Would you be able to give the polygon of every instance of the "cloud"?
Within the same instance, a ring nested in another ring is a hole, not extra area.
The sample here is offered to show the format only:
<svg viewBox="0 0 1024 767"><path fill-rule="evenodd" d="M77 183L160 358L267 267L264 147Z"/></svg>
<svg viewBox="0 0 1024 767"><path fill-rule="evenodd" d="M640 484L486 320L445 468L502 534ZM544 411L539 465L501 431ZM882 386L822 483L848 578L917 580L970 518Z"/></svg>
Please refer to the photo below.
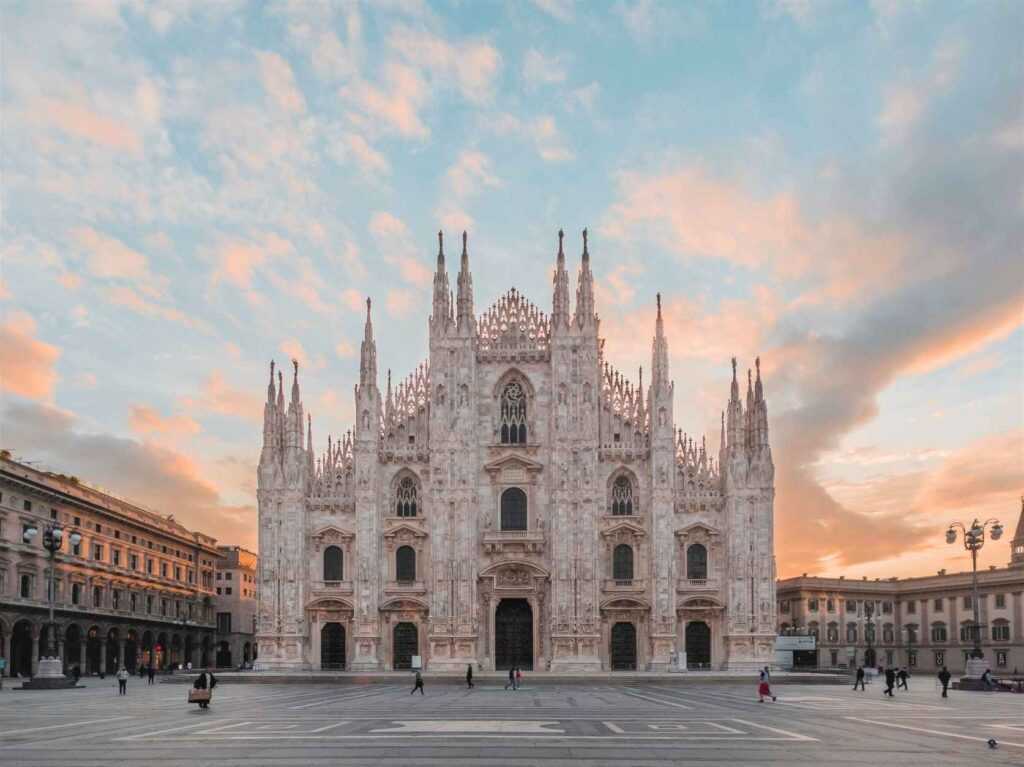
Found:
<svg viewBox="0 0 1024 767"><path fill-rule="evenodd" d="M206 324L200 319L190 316L179 310L147 299L128 286L112 286L105 291L105 296L112 304L126 308L140 315L157 318L172 322L178 323L189 328L202 330L206 328Z"/></svg>
<svg viewBox="0 0 1024 767"><path fill-rule="evenodd" d="M385 175L391 172L391 165L386 156L377 150L360 134L352 132L348 132L343 134L337 147L336 156L340 159L350 157L361 170L370 177L378 175Z"/></svg>
<svg viewBox="0 0 1024 767"><path fill-rule="evenodd" d="M621 18L626 30L635 41L643 44L675 37L690 35L705 28L707 24L702 11L697 5L669 2L665 0L618 0L613 7L613 11Z"/></svg>
<svg viewBox="0 0 1024 767"><path fill-rule="evenodd" d="M532 0L533 4L541 10L556 19L563 22L571 21L574 15L575 9L575 0Z"/></svg>
<svg viewBox="0 0 1024 767"><path fill-rule="evenodd" d="M548 162L565 162L575 158L575 153L567 144L552 116L544 115L524 120L506 112L488 120L487 126L499 136L515 136L531 142L542 159Z"/></svg>
<svg viewBox="0 0 1024 767"><path fill-rule="evenodd" d="M103 147L137 157L142 156L143 142L141 136L123 121L102 115L82 104L53 100L42 100L38 106L39 114L47 121L69 135L86 140Z"/></svg>
<svg viewBox="0 0 1024 767"><path fill-rule="evenodd" d="M352 343L344 339L342 339L335 347L335 352L339 358L346 359L354 358L356 355L356 350Z"/></svg>
<svg viewBox="0 0 1024 767"><path fill-rule="evenodd" d="M204 381L201 391L195 396L180 398L181 405L185 410L201 413L213 413L254 422L261 422L263 414L263 397L258 393L237 389L228 384L220 371L214 370Z"/></svg>
<svg viewBox="0 0 1024 767"><path fill-rule="evenodd" d="M153 434L172 437L176 436L197 434L201 430L199 424L190 417L182 415L164 417L158 411L151 407L143 405L131 405L129 421L130 427L134 433L142 435Z"/></svg>
<svg viewBox="0 0 1024 767"><path fill-rule="evenodd" d="M571 90L568 95L568 103L571 108L581 108L588 113L594 113L597 100L600 96L601 90L600 84L594 81L587 85Z"/></svg>
<svg viewBox="0 0 1024 767"><path fill-rule="evenodd" d="M430 80L440 86L454 86L464 98L475 104L483 104L492 100L502 62L501 56L497 49L489 43L479 40L451 43L425 30L399 26L390 33L388 40L389 47L398 55L404 57L410 64L421 68Z"/></svg>
<svg viewBox="0 0 1024 767"><path fill-rule="evenodd" d="M535 49L529 49L524 56L522 75L528 86L533 87L562 83L566 81L568 74L563 56L546 56L541 52Z"/></svg>
<svg viewBox="0 0 1024 767"><path fill-rule="evenodd" d="M415 305L416 297L412 292L406 289L395 288L387 292L385 305L388 313L393 317L399 319L407 317Z"/></svg>
<svg viewBox="0 0 1024 767"><path fill-rule="evenodd" d="M301 367L305 368L311 365L310 359L301 343L296 339L287 339L281 343L279 348L281 352L287 359L298 361Z"/></svg>
<svg viewBox="0 0 1024 767"><path fill-rule="evenodd" d="M937 44L933 50L930 65L926 71L917 75L905 73L898 79L887 84L884 89L883 105L877 119L877 123L883 139L886 143L899 143L905 141L917 127L932 102L949 90L959 76L966 51L966 43L957 39L946 39Z"/></svg>
<svg viewBox="0 0 1024 767"><path fill-rule="evenodd" d="M273 102L281 109L286 112L300 114L306 111L305 99L297 87L292 69L288 62L278 54L264 51L257 54L260 66L261 78L264 89Z"/></svg>
<svg viewBox="0 0 1024 767"><path fill-rule="evenodd" d="M72 234L74 241L89 254L88 266L91 273L95 276L106 279L118 279L130 282L151 297L159 296L166 284L166 279L154 276L150 271L148 260L144 255L127 246L119 240L97 231L90 227L82 227L75 230Z"/></svg>
<svg viewBox="0 0 1024 767"><path fill-rule="evenodd" d="M462 151L456 160L445 172L441 190L441 199L436 214L441 222L443 229L453 229L457 231L467 231L473 227L474 221L465 209L469 202L478 195L483 187L499 187L502 181L493 173L490 158L479 150L471 149Z"/></svg>
<svg viewBox="0 0 1024 767"><path fill-rule="evenodd" d="M0 389L27 398L37 400L52 400L57 379L55 365L61 353L59 348L36 338L36 322L25 312L11 312L0 326Z"/></svg>
<svg viewBox="0 0 1024 767"><path fill-rule="evenodd" d="M162 446L106 434L84 432L73 414L49 406L11 402L3 413L5 446L21 459L37 461L51 470L79 477L90 484L103 486L115 495L163 514L172 512L178 523L226 541L254 547L256 543L256 511L253 504L231 505L224 502L221 489L205 475L200 466L189 456Z"/></svg>
<svg viewBox="0 0 1024 767"><path fill-rule="evenodd" d="M400 277L407 282L422 288L432 283L432 273L419 253L404 222L395 216L385 211L380 211L372 215L369 225L369 229L384 260L398 268Z"/></svg>
<svg viewBox="0 0 1024 767"><path fill-rule="evenodd" d="M416 70L409 66L391 62L384 66L385 88L375 86L363 80L359 80L343 88L340 94L343 100L362 112L365 118L359 121L369 129L375 120L393 132L407 138L425 139L430 133L419 114L427 99L428 92L426 84Z"/></svg>

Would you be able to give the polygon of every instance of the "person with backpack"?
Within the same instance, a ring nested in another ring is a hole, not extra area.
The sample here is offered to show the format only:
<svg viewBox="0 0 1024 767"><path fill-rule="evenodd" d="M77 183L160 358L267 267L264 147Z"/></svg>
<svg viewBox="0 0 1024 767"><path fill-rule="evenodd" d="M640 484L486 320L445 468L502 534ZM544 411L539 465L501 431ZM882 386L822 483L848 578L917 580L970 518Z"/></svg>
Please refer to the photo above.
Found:
<svg viewBox="0 0 1024 767"><path fill-rule="evenodd" d="M421 673L419 670L416 670L415 675L415 680L414 687L410 694L414 694L418 689L422 695L424 695L424 685Z"/></svg>
<svg viewBox="0 0 1024 767"><path fill-rule="evenodd" d="M890 697L894 697L893 691L896 680L896 671L891 667L887 667L885 670L885 675L886 687L882 694Z"/></svg>
<svg viewBox="0 0 1024 767"><path fill-rule="evenodd" d="M938 679L942 686L941 698L948 698L947 690L951 678L951 674L946 666L943 666L941 670L938 674Z"/></svg>

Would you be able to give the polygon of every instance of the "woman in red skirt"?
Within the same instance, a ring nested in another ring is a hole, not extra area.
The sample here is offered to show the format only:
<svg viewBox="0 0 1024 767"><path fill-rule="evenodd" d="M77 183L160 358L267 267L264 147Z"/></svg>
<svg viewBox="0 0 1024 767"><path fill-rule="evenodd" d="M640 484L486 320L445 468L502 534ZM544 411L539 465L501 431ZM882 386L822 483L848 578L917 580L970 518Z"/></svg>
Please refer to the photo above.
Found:
<svg viewBox="0 0 1024 767"><path fill-rule="evenodd" d="M759 683L758 691L759 697L759 702L764 702L765 697L770 697L773 703L776 701L776 697L772 693L767 678L763 677Z"/></svg>

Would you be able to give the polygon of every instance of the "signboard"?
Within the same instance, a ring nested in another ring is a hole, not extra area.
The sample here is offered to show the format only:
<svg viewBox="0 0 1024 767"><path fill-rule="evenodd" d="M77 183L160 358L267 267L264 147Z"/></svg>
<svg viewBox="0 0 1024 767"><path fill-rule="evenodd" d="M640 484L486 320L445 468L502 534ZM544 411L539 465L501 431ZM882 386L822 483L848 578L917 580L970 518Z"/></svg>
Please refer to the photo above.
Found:
<svg viewBox="0 0 1024 767"><path fill-rule="evenodd" d="M808 650L812 651L816 649L816 638L812 635L786 635L782 636L777 636L775 646L776 651L793 651Z"/></svg>
<svg viewBox="0 0 1024 767"><path fill-rule="evenodd" d="M413 655L411 658L411 669L422 669L422 663L421 656L417 655Z"/></svg>

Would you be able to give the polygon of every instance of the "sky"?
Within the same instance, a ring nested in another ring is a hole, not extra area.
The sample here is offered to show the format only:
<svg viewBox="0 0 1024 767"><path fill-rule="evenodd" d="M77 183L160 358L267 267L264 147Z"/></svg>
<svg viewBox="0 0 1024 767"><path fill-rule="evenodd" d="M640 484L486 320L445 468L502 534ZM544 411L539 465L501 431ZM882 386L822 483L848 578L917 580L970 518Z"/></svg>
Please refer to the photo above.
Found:
<svg viewBox="0 0 1024 767"><path fill-rule="evenodd" d="M1024 5L1017 2L766 0L759 2L449 2L35 2L1 5L0 445L36 465L74 475L232 543L256 547L255 487L268 363L296 358L317 449L351 425L366 296L372 296L380 369L403 379L426 355L431 276L440 228L453 255L466 229L478 313L513 286L549 310L557 230L564 228L573 280L587 227L606 357L623 372L649 366L656 292L662 292L679 426L716 444L734 354L745 369L761 356L776 475L775 544L779 573L888 577L970 568L962 547L943 543L949 521L997 516L1008 535L983 549L981 566L1006 564L1024 485Z"/></svg>

